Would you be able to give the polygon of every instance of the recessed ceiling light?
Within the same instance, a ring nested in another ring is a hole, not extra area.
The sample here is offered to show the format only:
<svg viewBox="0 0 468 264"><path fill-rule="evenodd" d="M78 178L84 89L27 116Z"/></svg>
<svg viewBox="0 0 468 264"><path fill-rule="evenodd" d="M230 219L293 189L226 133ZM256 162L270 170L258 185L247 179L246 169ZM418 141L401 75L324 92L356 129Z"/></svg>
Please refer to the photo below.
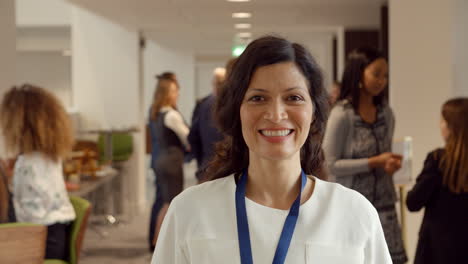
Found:
<svg viewBox="0 0 468 264"><path fill-rule="evenodd" d="M234 25L236 29L249 29L251 28L251 24L247 23L239 23Z"/></svg>
<svg viewBox="0 0 468 264"><path fill-rule="evenodd" d="M242 32L238 33L238 36L241 38L250 38L252 37L252 33L250 32Z"/></svg>
<svg viewBox="0 0 468 264"><path fill-rule="evenodd" d="M226 0L229 2L248 2L251 0Z"/></svg>
<svg viewBox="0 0 468 264"><path fill-rule="evenodd" d="M251 13L243 12L239 12L237 13L232 13L232 18L250 18L252 16Z"/></svg>

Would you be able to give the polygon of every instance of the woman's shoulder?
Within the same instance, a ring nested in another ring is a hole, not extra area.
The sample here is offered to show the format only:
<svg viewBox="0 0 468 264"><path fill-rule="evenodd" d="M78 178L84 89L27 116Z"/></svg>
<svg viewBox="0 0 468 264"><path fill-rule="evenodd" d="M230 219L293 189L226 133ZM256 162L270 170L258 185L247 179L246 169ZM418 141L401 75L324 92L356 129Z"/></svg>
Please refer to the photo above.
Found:
<svg viewBox="0 0 468 264"><path fill-rule="evenodd" d="M58 162L55 162L49 158L44 154L40 152L31 152L29 153L19 155L17 160L15 164L15 166L21 166L19 167L26 166L49 166Z"/></svg>
<svg viewBox="0 0 468 264"><path fill-rule="evenodd" d="M330 182L316 179L318 182L321 189L320 196L323 196L321 201L327 201L329 207L340 208L344 210L353 212L353 215L357 216L360 218L365 218L371 215L377 213L374 207L367 198L360 193L352 189L346 187L338 183Z"/></svg>
<svg viewBox="0 0 468 264"><path fill-rule="evenodd" d="M437 161L440 160L440 159L445 152L445 149L443 148L438 148L434 150L430 152L429 152L427 156Z"/></svg>
<svg viewBox="0 0 468 264"><path fill-rule="evenodd" d="M203 207L209 206L209 203L214 200L219 200L224 198L235 189L235 185L234 181L233 176L230 176L206 182L190 187L186 189L181 193L171 202L171 207L174 203L174 207L182 207L188 209L198 207L199 205L203 205Z"/></svg>
<svg viewBox="0 0 468 264"><path fill-rule="evenodd" d="M354 110L351 104L348 100L344 99L345 100L338 101L333 107L330 114L330 119L342 119L346 118L349 114L353 114Z"/></svg>
<svg viewBox="0 0 468 264"><path fill-rule="evenodd" d="M428 153L426 157L425 164L427 166L432 166L436 168L440 167L439 166L439 163L442 157L445 153L445 149L441 148L438 148Z"/></svg>
<svg viewBox="0 0 468 264"><path fill-rule="evenodd" d="M179 121L183 120L182 114L177 110L171 107L165 107L163 112L161 113L165 113L165 118L169 120L169 119L173 121Z"/></svg>
<svg viewBox="0 0 468 264"><path fill-rule="evenodd" d="M393 117L394 115L393 111L389 104L385 102L385 103L380 104L378 107L383 112L385 116L389 116Z"/></svg>
<svg viewBox="0 0 468 264"><path fill-rule="evenodd" d="M351 103L348 99L343 99L339 101L333 106L333 109L338 109L334 111L353 111L353 107Z"/></svg>

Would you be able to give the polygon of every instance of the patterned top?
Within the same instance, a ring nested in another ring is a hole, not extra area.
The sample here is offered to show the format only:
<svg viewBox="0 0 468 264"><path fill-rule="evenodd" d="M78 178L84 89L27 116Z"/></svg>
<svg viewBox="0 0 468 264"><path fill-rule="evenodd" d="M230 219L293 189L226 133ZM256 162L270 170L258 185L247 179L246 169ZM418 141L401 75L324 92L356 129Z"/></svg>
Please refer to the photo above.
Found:
<svg viewBox="0 0 468 264"><path fill-rule="evenodd" d="M376 121L371 124L366 122L358 115L354 113L352 122L354 125L355 132L351 143L352 159L368 158L386 152L390 152L392 139L388 133L388 122L386 122L381 106L378 109ZM354 177L351 188L363 194L378 209L389 205L393 205L396 201L396 196L393 181L391 176L385 173L384 169L378 168L367 172L357 173Z"/></svg>
<svg viewBox="0 0 468 264"><path fill-rule="evenodd" d="M376 121L373 123L367 123L358 115L347 101L342 101L335 106L332 111L328 122L324 142L324 148L328 165L331 172L335 177L336 181L363 194L368 200L372 202L377 209L391 205L396 202L396 195L392 177L386 174L382 168L370 169L368 165L368 158L382 153L391 151L391 147L393 135L394 121L393 114L388 106L378 107Z"/></svg>
<svg viewBox="0 0 468 264"><path fill-rule="evenodd" d="M65 186L61 160L57 162L51 160L39 152L34 152L19 156L14 169L13 185L14 203L15 210L18 222L28 222L46 225L69 222L75 220L75 213L68 196Z"/></svg>
<svg viewBox="0 0 468 264"><path fill-rule="evenodd" d="M382 168L370 169L368 163L368 158L382 153L391 151L391 144L393 139L394 123L394 117L392 111L387 105L377 107L377 115L374 123L367 123L355 112L351 104L345 100L340 102L333 108L328 121L324 141L324 147L327 163L330 171L336 177L336 181L363 194L377 209L384 232L387 244L394 264L406 263L407 258L403 244L401 233L395 208L396 196L392 176L386 174Z"/></svg>

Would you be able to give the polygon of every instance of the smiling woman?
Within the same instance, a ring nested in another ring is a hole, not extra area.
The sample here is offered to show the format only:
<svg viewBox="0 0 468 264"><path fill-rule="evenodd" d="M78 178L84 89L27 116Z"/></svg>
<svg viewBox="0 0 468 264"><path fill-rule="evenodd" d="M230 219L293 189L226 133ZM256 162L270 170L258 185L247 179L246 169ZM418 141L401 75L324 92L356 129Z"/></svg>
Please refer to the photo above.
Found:
<svg viewBox="0 0 468 264"><path fill-rule="evenodd" d="M352 263L392 263L376 211L368 201L356 192L337 184L324 181L322 168L324 161L321 143L328 111L327 96L322 84L322 75L314 59L304 47L281 38L268 36L253 41L235 63L217 100L215 111L219 128L225 138L217 147L216 154L207 171L211 181L188 189L172 201L161 231L152 263L296 263Z"/></svg>
<svg viewBox="0 0 468 264"><path fill-rule="evenodd" d="M246 143L249 147L250 157L253 158L259 157L267 159L280 160L291 157L298 152L306 140L312 121L313 111L312 100L308 91L308 85L306 80L298 68L291 62L286 62L266 66L259 68L254 74L241 106L240 111L243 137Z"/></svg>

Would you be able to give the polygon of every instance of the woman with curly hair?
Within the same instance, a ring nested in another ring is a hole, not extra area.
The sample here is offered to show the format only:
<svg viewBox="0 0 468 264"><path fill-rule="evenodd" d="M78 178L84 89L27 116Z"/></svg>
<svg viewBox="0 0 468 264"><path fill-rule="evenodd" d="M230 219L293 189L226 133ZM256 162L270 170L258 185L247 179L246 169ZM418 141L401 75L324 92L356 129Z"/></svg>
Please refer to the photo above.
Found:
<svg viewBox="0 0 468 264"><path fill-rule="evenodd" d="M0 106L0 123L4 138L7 151L16 156L17 160L14 167L13 182L13 201L18 222L28 222L46 225L48 230L46 249L46 258L67 260L68 244L67 246L69 223L75 219L75 213L68 196L65 186L62 165L62 160L72 148L73 138L70 121L64 108L57 98L49 92L41 88L27 84L20 87L14 87L6 93Z"/></svg>

